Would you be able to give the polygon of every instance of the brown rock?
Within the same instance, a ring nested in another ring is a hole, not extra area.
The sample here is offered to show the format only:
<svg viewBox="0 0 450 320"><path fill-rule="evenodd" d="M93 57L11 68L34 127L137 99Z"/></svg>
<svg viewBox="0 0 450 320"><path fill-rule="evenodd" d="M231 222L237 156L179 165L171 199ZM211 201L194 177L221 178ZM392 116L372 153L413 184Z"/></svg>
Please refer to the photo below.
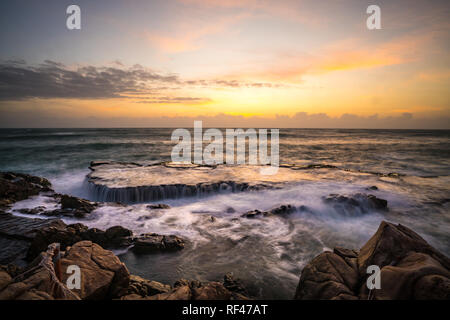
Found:
<svg viewBox="0 0 450 320"><path fill-rule="evenodd" d="M387 265L396 264L400 262L408 253L415 252L428 254L444 266L448 270L450 267L450 260L441 253L429 245L425 240L412 230L402 225L396 225L383 221L380 225L377 231L361 249L358 256L358 266L360 271L360 275L366 277L366 270L369 265L376 265L381 268Z"/></svg>
<svg viewBox="0 0 450 320"><path fill-rule="evenodd" d="M21 274L16 277L5 287L0 292L0 300L29 299L61 299L78 300L79 296L67 288L64 284L64 282L59 281L55 273L55 268L53 262L54 257L57 252L57 247L55 243L49 246L47 251L43 253L30 264Z"/></svg>
<svg viewBox="0 0 450 320"><path fill-rule="evenodd" d="M358 283L358 271L355 257L341 256L341 251L338 250L334 252L324 252L315 258L303 269L294 299L306 300L317 299L358 299L354 292Z"/></svg>
<svg viewBox="0 0 450 320"><path fill-rule="evenodd" d="M450 295L449 286L449 282L450 272L443 267L440 263L426 254L414 252L411 252L394 266L386 266L381 269L380 277L381 281L381 288L377 290L372 290L373 294L373 299L380 300L401 300L419 298L423 299L427 297L434 298L440 293L444 293L441 299ZM443 281L429 282L437 276L446 280ZM431 287L431 283L436 284Z"/></svg>
<svg viewBox="0 0 450 320"><path fill-rule="evenodd" d="M168 292L172 290L171 286L162 284L158 282L145 279L131 274L130 279L130 283L127 294L129 295L133 294L137 294L140 296L149 296Z"/></svg>
<svg viewBox="0 0 450 320"><path fill-rule="evenodd" d="M184 249L185 241L181 238L174 235L160 235L153 233L148 234L143 234L135 239L134 240L134 244L133 251L137 253L151 253L163 251L174 251Z"/></svg>
<svg viewBox="0 0 450 320"><path fill-rule="evenodd" d="M61 263L63 272L63 280L66 281L69 275L64 272L69 265L76 265L80 267L81 271L81 289L73 289L83 299L102 299L120 296L124 294L128 288L130 275L126 267L111 251L105 250L98 245L89 241L82 241L75 244L67 250L65 256L61 259Z"/></svg>

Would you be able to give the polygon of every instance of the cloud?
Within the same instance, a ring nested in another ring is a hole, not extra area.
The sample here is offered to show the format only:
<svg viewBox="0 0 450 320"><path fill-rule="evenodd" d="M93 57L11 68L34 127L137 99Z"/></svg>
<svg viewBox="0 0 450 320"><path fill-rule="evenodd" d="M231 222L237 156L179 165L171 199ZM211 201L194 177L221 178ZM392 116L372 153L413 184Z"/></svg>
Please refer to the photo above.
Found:
<svg viewBox="0 0 450 320"><path fill-rule="evenodd" d="M84 99L119 98L124 93L143 93L151 91L151 85L164 83L175 84L179 82L178 75L157 73L138 65L126 68L85 66L71 69L60 63L48 60L36 67L30 66L23 61L19 63L11 61L0 63L0 100L20 100L34 98L71 98Z"/></svg>
<svg viewBox="0 0 450 320"><path fill-rule="evenodd" d="M0 100L7 101L23 100L36 98L45 99L110 99L114 98L147 100L142 103L203 103L211 100L206 97L187 97L167 96L167 92L192 87L229 88L259 88L280 87L280 84L261 82L253 82L223 79L203 79L183 80L178 75L158 73L139 65L128 67L116 62L110 66L99 67L91 66L85 66L74 68L70 68L61 63L48 60L37 66L29 66L26 62L22 61L6 61L0 64ZM152 94L151 98L141 96Z"/></svg>
<svg viewBox="0 0 450 320"><path fill-rule="evenodd" d="M20 111L13 108L6 108L1 110L0 127L7 128L32 128L41 127L45 128L76 127L90 128L109 127L146 127L191 128L195 120L203 120L203 127L223 128L344 128L383 129L450 129L450 116L419 117L411 113L406 113L396 116L381 117L377 115L363 116L352 114L344 114L335 118L323 113L312 114L301 112L291 116L287 115L279 115L273 118L268 118L256 116L247 117L236 115L219 114L211 116L187 116L131 117L112 117L92 116L88 117L56 116L49 112L40 110Z"/></svg>

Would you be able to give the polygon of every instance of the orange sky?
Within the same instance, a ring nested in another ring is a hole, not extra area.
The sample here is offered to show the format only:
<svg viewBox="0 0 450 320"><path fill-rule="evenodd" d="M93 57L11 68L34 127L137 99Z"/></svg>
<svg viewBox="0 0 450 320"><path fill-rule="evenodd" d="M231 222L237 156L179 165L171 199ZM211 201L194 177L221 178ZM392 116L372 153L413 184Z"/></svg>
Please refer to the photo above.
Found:
<svg viewBox="0 0 450 320"><path fill-rule="evenodd" d="M176 118L203 116L214 117L222 114L247 117L250 122L257 118L278 119L282 116L294 117L298 113L321 114L338 119L347 113L364 118L376 115L380 118L400 118L409 113L417 124L419 119L437 120L436 127L449 127L441 120L450 118L449 93L450 81L448 1L380 1L382 30L366 29L366 1L260 1L256 0L224 1L181 0L148 2L135 0L125 4L79 1L83 17L81 30L70 31L65 28L61 7L35 9L32 18L12 4L1 12L12 26L1 31L2 42L12 44L1 53L0 86L0 111L4 117L0 123L3 127L28 125L23 119L33 118L36 126L44 126L51 122L65 124L71 119L74 127L82 125L85 118L103 119L102 126L106 119L124 120L123 126L131 125L129 119L149 119L148 126L154 126L155 119L163 117ZM279 119L277 125L284 126Z"/></svg>

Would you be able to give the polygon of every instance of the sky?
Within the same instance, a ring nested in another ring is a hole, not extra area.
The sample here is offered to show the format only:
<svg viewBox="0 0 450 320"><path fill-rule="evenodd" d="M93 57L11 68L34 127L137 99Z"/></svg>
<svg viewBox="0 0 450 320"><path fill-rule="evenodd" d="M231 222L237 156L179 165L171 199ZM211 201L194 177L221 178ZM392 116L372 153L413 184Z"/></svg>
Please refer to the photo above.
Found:
<svg viewBox="0 0 450 320"><path fill-rule="evenodd" d="M193 120L203 120L205 126L217 127L398 128L450 129L450 2L437 0L422 1L412 0L277 0L185 0L141 1L137 0L41 1L1 0L0 8L0 127L193 127ZM67 6L77 4L81 10L81 30L69 30L66 26ZM381 30L369 30L366 25L368 5L377 4L381 10Z"/></svg>

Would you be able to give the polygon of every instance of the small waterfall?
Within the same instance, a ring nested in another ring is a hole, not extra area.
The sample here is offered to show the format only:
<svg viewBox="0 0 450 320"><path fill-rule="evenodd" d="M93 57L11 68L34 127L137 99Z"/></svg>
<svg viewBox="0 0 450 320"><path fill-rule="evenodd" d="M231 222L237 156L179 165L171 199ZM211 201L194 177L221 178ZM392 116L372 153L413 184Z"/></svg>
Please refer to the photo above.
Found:
<svg viewBox="0 0 450 320"><path fill-rule="evenodd" d="M186 197L200 197L218 193L243 192L241 191L252 190L256 186L251 186L247 183L236 183L233 181L229 181L214 183L199 183L195 185L174 184L170 185L143 186L116 188L112 188L89 181L87 184L90 197L93 201L104 202L117 202L129 204L136 203L142 203L167 199L176 199Z"/></svg>

